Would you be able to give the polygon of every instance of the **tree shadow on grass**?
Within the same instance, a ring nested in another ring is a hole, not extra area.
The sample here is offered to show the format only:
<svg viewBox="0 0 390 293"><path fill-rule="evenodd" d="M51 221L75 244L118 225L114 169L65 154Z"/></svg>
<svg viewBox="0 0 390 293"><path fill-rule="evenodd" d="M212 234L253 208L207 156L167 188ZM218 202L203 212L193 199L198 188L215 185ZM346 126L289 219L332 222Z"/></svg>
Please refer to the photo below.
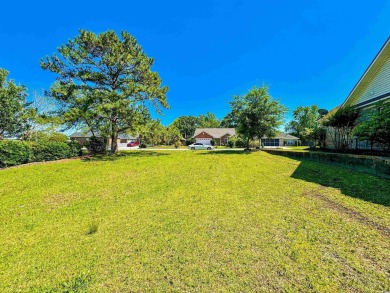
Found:
<svg viewBox="0 0 390 293"><path fill-rule="evenodd" d="M97 155L90 157L88 157L81 160L85 162L98 161L114 161L127 157L155 157L164 156L168 156L171 154L161 152L149 151L121 151L114 155Z"/></svg>
<svg viewBox="0 0 390 293"><path fill-rule="evenodd" d="M203 152L197 154L200 155L233 155L231 154L240 155L247 155L252 153L254 151L249 151L243 150L239 149L241 150L218 150Z"/></svg>
<svg viewBox="0 0 390 293"><path fill-rule="evenodd" d="M354 198L358 198L366 201L385 206L390 206L390 180L361 172L341 167L319 162L307 160L298 160L301 161L299 165L291 176L292 178L299 179L319 184L323 186L336 188L340 190L343 194Z"/></svg>

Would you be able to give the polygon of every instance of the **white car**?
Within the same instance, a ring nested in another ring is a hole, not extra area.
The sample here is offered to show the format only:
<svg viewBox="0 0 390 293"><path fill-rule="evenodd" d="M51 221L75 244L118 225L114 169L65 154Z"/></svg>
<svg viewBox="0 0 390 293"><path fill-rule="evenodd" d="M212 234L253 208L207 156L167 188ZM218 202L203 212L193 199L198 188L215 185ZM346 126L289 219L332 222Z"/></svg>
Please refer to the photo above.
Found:
<svg viewBox="0 0 390 293"><path fill-rule="evenodd" d="M187 147L191 150L212 150L215 148L211 145L200 143L195 143L190 145Z"/></svg>

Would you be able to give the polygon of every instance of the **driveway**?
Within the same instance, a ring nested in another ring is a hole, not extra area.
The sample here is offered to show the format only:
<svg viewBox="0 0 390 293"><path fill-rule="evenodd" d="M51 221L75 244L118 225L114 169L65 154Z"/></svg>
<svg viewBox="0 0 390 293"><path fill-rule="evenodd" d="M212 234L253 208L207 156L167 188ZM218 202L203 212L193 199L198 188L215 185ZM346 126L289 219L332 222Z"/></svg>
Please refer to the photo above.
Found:
<svg viewBox="0 0 390 293"><path fill-rule="evenodd" d="M123 150L138 150L139 148L139 146L132 147L122 146L118 146L118 150L122 151Z"/></svg>

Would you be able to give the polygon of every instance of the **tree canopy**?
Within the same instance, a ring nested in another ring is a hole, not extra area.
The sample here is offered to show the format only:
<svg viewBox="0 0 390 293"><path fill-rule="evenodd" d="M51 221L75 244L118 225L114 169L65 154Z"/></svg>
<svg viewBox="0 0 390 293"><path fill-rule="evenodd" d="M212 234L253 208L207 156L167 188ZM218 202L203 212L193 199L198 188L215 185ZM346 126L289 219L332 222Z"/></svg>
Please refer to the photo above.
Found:
<svg viewBox="0 0 390 293"><path fill-rule="evenodd" d="M198 120L198 127L203 128L218 128L220 125L220 121L213 113L209 112L207 112L206 115L199 115Z"/></svg>
<svg viewBox="0 0 390 293"><path fill-rule="evenodd" d="M171 125L177 128L180 132L182 136L186 139L190 138L194 134L195 130L198 126L198 118L194 116L180 116L173 121Z"/></svg>
<svg viewBox="0 0 390 293"><path fill-rule="evenodd" d="M369 110L369 111L366 115L367 117L358 125L354 131L354 134L359 137L360 140L368 140L371 144L371 148L374 143L378 143L386 152L390 152L390 103L379 103Z"/></svg>
<svg viewBox="0 0 390 293"><path fill-rule="evenodd" d="M331 138L336 149L343 151L347 150L349 147L354 129L358 123L358 119L360 115L360 110L353 106L347 106L340 108L329 117L327 119L323 124L328 127L328 132Z"/></svg>
<svg viewBox="0 0 390 293"><path fill-rule="evenodd" d="M151 70L154 60L148 57L135 38L124 30L119 37L114 31L108 31L97 35L91 32L81 30L79 35L69 41L58 49L58 53L41 60L41 67L57 74L57 79L51 87L48 95L58 101L60 107L58 113L64 120L65 124L69 127L81 126L89 129L94 133L98 132L111 138L111 152L117 152L117 138L119 133L135 131L140 124L149 116L148 106L154 107L158 112L163 108L168 108L166 97L167 87L163 85L158 73Z"/></svg>
<svg viewBox="0 0 390 293"><path fill-rule="evenodd" d="M26 103L27 91L26 87L23 85L18 85L12 80L7 80L9 73L7 70L0 68L0 139L4 137L8 137L15 136L21 134L24 130L26 126L27 112L28 103Z"/></svg>
<svg viewBox="0 0 390 293"><path fill-rule="evenodd" d="M237 120L237 115L235 113L231 112L229 112L222 120L220 124L220 127L227 128L236 128L237 126L238 121Z"/></svg>
<svg viewBox="0 0 390 293"><path fill-rule="evenodd" d="M250 140L256 138L260 139L264 136L271 137L275 136L278 127L282 124L284 115L287 110L280 102L272 98L268 91L268 87L264 86L258 87L254 86L247 94L233 97L233 101L230 102L232 116L236 117L238 133L244 137L247 143L247 147L248 149Z"/></svg>
<svg viewBox="0 0 390 293"><path fill-rule="evenodd" d="M183 138L188 139L192 137L194 133L196 128L215 128L220 127L220 121L212 112L208 112L204 115L202 114L197 117L195 116L181 116L174 120L171 125L177 128L180 132Z"/></svg>
<svg viewBox="0 0 390 293"><path fill-rule="evenodd" d="M286 126L286 131L300 138L302 142L307 142L311 138L318 127L319 123L319 120L321 116L318 112L318 108L315 104L311 106L300 106L296 108L293 112L293 120L289 122Z"/></svg>

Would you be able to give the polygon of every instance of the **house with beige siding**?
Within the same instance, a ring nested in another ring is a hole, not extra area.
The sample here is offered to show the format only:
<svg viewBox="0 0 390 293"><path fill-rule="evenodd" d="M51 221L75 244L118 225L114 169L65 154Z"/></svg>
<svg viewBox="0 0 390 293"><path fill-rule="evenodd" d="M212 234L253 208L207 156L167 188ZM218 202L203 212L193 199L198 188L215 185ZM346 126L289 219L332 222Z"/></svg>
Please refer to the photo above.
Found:
<svg viewBox="0 0 390 293"><path fill-rule="evenodd" d="M364 113L369 109L371 109L376 106L378 102L390 102L390 37L389 37L363 74L340 107L350 106L354 106L362 110L362 119L366 119ZM356 137L351 141L350 148L366 149L370 147L369 143L365 141L359 141ZM327 136L327 143L329 147L332 147L332 140Z"/></svg>
<svg viewBox="0 0 390 293"><path fill-rule="evenodd" d="M261 145L264 147L272 147L293 146L298 146L299 144L299 138L295 136L285 133L279 132L274 136L276 137L269 138L265 136L261 138Z"/></svg>
<svg viewBox="0 0 390 293"><path fill-rule="evenodd" d="M390 100L390 36L373 60L349 94L348 96L341 106L355 106L359 108L365 109L380 101Z"/></svg>

